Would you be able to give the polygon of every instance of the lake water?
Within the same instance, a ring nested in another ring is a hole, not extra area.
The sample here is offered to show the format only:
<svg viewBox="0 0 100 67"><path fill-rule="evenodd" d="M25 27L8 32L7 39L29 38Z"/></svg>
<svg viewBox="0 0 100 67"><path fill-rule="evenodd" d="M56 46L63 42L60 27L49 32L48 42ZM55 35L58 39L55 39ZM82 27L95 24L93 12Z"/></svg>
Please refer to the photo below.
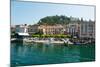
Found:
<svg viewBox="0 0 100 67"><path fill-rule="evenodd" d="M41 44L37 43L28 43L30 44L26 43L11 43L11 66L17 66L32 65L37 65L46 64L50 64L65 63L69 63L80 62L95 61L95 45L76 45L64 46L61 44L45 44L39 43Z"/></svg>

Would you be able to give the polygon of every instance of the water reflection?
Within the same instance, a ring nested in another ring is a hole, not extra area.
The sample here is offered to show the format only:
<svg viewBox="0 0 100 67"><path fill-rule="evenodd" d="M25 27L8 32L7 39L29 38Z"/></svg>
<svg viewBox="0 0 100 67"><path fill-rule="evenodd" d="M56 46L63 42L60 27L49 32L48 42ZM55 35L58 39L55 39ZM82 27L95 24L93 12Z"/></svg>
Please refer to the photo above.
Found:
<svg viewBox="0 0 100 67"><path fill-rule="evenodd" d="M84 51L84 47L81 46L80 53L81 53L80 56L81 57L80 61L94 61L95 59L95 45L90 46L92 45L87 45L86 47L85 45L85 49Z"/></svg>
<svg viewBox="0 0 100 67"><path fill-rule="evenodd" d="M73 45L73 46L66 47L61 45L62 44L51 44L35 43L30 44L28 43L11 43L11 64L14 65L26 65L43 64L58 63L63 63L67 62L65 63L69 62L67 63L72 62L76 62L83 61L82 57L83 58L88 58L90 57L86 57L91 55L89 55L87 54L87 56L85 57L85 53L87 52L84 51L88 49L87 48L85 49L84 47L76 46Z"/></svg>

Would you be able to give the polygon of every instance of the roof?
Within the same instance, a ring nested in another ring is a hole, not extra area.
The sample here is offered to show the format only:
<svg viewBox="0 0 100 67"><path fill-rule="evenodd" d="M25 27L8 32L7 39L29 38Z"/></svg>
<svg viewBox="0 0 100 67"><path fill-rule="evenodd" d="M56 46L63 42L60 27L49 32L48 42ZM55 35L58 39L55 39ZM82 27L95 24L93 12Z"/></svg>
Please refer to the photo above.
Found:
<svg viewBox="0 0 100 67"><path fill-rule="evenodd" d="M18 33L18 35L25 36L29 36L29 34L27 33Z"/></svg>

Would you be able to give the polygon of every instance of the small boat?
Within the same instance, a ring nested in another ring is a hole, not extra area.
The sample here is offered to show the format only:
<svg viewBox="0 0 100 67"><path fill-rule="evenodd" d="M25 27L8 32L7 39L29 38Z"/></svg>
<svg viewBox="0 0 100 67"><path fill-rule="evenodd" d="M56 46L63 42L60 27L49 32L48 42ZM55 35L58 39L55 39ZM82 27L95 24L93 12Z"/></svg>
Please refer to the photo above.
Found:
<svg viewBox="0 0 100 67"><path fill-rule="evenodd" d="M81 43L79 42L74 42L74 45L81 45Z"/></svg>

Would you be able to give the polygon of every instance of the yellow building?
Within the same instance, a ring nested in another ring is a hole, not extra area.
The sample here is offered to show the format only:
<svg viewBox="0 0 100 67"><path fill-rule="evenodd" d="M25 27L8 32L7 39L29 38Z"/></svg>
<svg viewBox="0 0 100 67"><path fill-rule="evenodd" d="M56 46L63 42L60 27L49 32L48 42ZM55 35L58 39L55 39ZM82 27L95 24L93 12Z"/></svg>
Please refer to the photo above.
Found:
<svg viewBox="0 0 100 67"><path fill-rule="evenodd" d="M65 30L63 26L61 25L40 25L38 28L39 30L43 32L43 34L63 34Z"/></svg>

